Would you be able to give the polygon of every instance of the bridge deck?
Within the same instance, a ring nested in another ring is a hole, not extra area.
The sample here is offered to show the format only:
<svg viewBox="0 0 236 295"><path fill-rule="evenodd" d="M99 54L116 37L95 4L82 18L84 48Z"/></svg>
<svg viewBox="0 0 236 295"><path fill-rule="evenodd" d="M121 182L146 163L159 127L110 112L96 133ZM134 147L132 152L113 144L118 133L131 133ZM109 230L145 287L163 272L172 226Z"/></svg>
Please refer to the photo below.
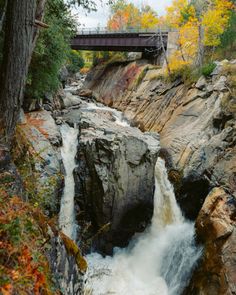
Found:
<svg viewBox="0 0 236 295"><path fill-rule="evenodd" d="M153 51L161 48L160 34L149 30L143 31L125 31L114 32L99 30L85 30L87 31L82 31L71 41L71 45L72 49L79 50L84 50L117 51L129 51L144 52ZM167 46L168 36L168 31L162 31L162 37L165 48Z"/></svg>

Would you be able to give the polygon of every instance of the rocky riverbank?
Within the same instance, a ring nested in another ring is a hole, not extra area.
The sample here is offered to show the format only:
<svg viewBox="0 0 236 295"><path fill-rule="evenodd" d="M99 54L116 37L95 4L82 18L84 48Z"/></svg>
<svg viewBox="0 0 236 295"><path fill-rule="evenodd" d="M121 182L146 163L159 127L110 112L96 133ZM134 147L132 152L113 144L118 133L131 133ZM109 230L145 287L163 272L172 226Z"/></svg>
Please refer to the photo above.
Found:
<svg viewBox="0 0 236 295"><path fill-rule="evenodd" d="M173 82L165 82L160 78L160 70L149 67L141 62L136 62L125 64L112 65L105 67L97 67L87 78L85 87L92 90L92 94L97 100L120 110L131 120L143 130L158 132L161 138L161 147L166 149L173 161L174 166L183 178L180 192L178 194L179 201L188 218L195 219L205 199L211 188L221 186L231 193L235 195L236 187L235 177L236 173L236 152L235 148L236 132L235 122L236 108L234 84L236 61L229 62L225 61L218 64L213 73L207 78L202 77L195 83L187 85L179 79Z"/></svg>
<svg viewBox="0 0 236 295"><path fill-rule="evenodd" d="M60 151L62 140L60 132L60 125L66 124L79 129L77 153L76 158L77 166L74 172L76 221L80 226L80 233L78 239L82 248L87 251L91 246L104 254L111 254L114 246L126 246L133 233L143 231L151 220L153 208L154 167L158 154L166 160L169 178L174 185L179 202L186 216L197 221L196 225L198 240L205 245L205 254L191 281L186 294L233 294L235 290L235 261L232 253L235 253L235 220L236 162L235 91L233 82L235 77L232 71L235 67L235 62L220 62L210 77L202 78L188 86L179 79L174 82L165 82L159 78L159 71L141 61L98 67L90 73L82 90L82 83L76 81L52 99L44 101L44 108L48 110L34 111L21 116L21 120L17 130L13 153L14 166L8 156L8 151L0 150L0 175L2 184L9 189L9 193L21 195L25 199L42 208L49 217L59 213L64 171ZM53 271L57 276L61 277L61 287L69 285L68 294L79 292L81 276L80 261L75 260L79 250L73 243L58 236L55 232L50 236L51 242L50 259ZM121 110L124 114L98 104L94 100ZM65 275L63 266L71 270ZM69 251L67 256L65 249Z"/></svg>
<svg viewBox="0 0 236 295"><path fill-rule="evenodd" d="M164 150L173 173L168 174L175 186L178 200L187 217L193 219L197 218L196 226L198 238L206 246L203 259L193 277L190 288L186 294L233 294L236 280L235 275L236 267L235 258L235 230L236 222L235 218L236 178L236 120L235 70L236 62L223 61L218 64L209 78L202 77L190 86L183 83L181 79L167 83L160 79L160 72L147 66L141 62L136 62L129 64L121 64L105 67L98 67L90 73L85 84L97 101L102 102L123 111L125 115L144 131L155 131L160 133L161 145Z"/></svg>

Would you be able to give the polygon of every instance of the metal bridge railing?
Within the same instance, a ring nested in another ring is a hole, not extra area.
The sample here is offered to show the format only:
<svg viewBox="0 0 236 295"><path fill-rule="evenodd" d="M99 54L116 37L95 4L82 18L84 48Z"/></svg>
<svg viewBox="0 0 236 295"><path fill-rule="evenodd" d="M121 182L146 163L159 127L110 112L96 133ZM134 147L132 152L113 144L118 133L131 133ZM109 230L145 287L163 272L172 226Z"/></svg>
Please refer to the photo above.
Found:
<svg viewBox="0 0 236 295"><path fill-rule="evenodd" d="M175 31L173 28L165 27L158 28L160 27L150 29L136 28L128 28L120 30L113 30L109 29L106 27L101 28L97 27L99 28L87 28L81 29L76 33L79 35L101 34L116 34L132 33L156 33L162 31L160 32L166 33L170 32Z"/></svg>

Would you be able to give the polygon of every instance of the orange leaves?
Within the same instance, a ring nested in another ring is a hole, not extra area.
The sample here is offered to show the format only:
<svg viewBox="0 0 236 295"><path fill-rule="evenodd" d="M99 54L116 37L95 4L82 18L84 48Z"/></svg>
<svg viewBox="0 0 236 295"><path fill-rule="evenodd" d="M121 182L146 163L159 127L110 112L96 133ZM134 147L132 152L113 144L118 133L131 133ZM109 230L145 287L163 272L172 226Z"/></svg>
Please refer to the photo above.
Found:
<svg viewBox="0 0 236 295"><path fill-rule="evenodd" d="M17 197L10 198L4 191L0 191L0 266L0 294L6 295L17 294L25 295L30 294L51 294L50 289L51 285L48 262L43 252L44 252L43 248L45 241L42 229L33 217L35 211L39 211Z"/></svg>
<svg viewBox="0 0 236 295"><path fill-rule="evenodd" d="M12 284L5 284L5 285L1 287L0 285L0 293L3 295L11 295L13 292L13 288Z"/></svg>
<svg viewBox="0 0 236 295"><path fill-rule="evenodd" d="M133 4L132 3L122 2L120 6L117 6L115 10L113 10L113 14L110 18L108 22L107 27L111 30L120 30L144 28L145 29L151 28L155 28L157 26L158 22L157 14L152 10L150 6L146 5L139 9Z"/></svg>
<svg viewBox="0 0 236 295"><path fill-rule="evenodd" d="M128 28L134 28L138 26L139 26L139 10L132 4L126 4L121 8L116 11L110 18L108 22L107 27L112 30L124 30Z"/></svg>

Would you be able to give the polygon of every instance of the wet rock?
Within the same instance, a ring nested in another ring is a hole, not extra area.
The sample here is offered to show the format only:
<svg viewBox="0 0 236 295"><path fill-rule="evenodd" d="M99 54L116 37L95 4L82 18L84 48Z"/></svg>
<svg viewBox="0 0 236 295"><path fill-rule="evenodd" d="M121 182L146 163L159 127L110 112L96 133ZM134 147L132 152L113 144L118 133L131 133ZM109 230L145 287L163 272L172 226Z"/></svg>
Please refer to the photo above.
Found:
<svg viewBox="0 0 236 295"><path fill-rule="evenodd" d="M105 224L110 224L110 229L104 234L100 234L95 245L102 252L107 253L107 244L111 243L112 245L125 246L133 234L137 231L142 231L144 228L143 224L147 224L152 215L154 183L154 168L159 149L159 134L143 133L136 128L130 127L125 127L116 123L109 111L99 110L94 111L83 108L80 111L76 110L72 110L63 117L70 124L78 123L80 132L79 137L78 155L77 153L78 167L75 172L76 184L76 199L79 204L81 209L89 213L94 229L98 232ZM130 219L132 215L133 220Z"/></svg>
<svg viewBox="0 0 236 295"><path fill-rule="evenodd" d="M197 238L204 244L204 252L202 260L199 266L196 270L192 278L190 285L187 289L185 294L204 295L213 294L217 295L226 294L235 294L236 290L236 209L236 198L229 194L222 188L214 188L207 197L197 219L196 224Z"/></svg>
<svg viewBox="0 0 236 295"><path fill-rule="evenodd" d="M68 92L70 91L66 92L66 94L63 100L64 104L65 107L67 108L77 105L77 106L81 104L81 100L78 96L74 95L70 92Z"/></svg>

